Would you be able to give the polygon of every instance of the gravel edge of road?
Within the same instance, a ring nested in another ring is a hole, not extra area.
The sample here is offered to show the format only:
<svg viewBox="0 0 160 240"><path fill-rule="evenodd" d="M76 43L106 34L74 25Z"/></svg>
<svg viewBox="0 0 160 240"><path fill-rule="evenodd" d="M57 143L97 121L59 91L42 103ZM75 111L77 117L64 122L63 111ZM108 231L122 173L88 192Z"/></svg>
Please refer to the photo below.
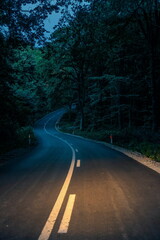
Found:
<svg viewBox="0 0 160 240"><path fill-rule="evenodd" d="M152 159L145 156L138 152L134 152L124 148L118 146L103 142L100 143L102 143L106 146L110 148L120 152L133 159L146 166L160 174L160 162L157 162L153 160Z"/></svg>

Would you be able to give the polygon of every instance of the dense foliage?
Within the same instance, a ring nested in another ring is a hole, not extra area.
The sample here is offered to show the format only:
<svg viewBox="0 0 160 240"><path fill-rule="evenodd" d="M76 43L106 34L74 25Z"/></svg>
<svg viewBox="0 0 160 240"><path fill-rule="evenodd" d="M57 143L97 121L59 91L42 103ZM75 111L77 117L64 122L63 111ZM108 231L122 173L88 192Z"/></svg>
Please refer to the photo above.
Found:
<svg viewBox="0 0 160 240"><path fill-rule="evenodd" d="M0 25L1 29L0 42L1 46L0 99L1 116L0 123L0 135L3 141L13 141L18 129L32 124L40 116L60 106L76 103L78 111L75 124L90 131L94 131L98 129L141 129L157 131L160 127L160 66L160 0L154 0L115 0L109 1L103 0L73 1L66 1L58 0L55 5L51 5L50 1L17 0L13 1L1 1ZM62 10L62 17L59 24L55 29L49 42L44 42L44 27L43 21L50 12ZM35 4L35 8L27 12L23 6L29 3ZM34 47L35 43L39 43L41 47Z"/></svg>
<svg viewBox="0 0 160 240"><path fill-rule="evenodd" d="M142 127L156 131L160 126L160 99L159 95L160 81L160 70L159 66L160 62L160 3L158 0L137 1L115 1L117 0L107 1L100 0L98 1L90 1L90 5L83 5L79 4L72 6L72 14L65 15L66 23L62 23L52 35L52 41L49 45L53 48L53 57L59 61L61 65L61 71L65 72L72 82L73 96L77 96L75 100L78 104L81 121L81 128L88 127L95 129L107 125L121 129L129 127ZM54 53L55 49L58 53L57 58Z"/></svg>
<svg viewBox="0 0 160 240"><path fill-rule="evenodd" d="M34 121L36 113L38 113L37 109L40 98L41 90L43 83L38 81L38 77L36 73L36 69L37 65L40 61L38 50L34 49L34 45L44 42L44 20L53 10L57 10L58 6L51 5L50 1L36 0L17 0L13 1L9 0L2 0L0 3L0 31L0 63L1 63L0 80L0 151L14 147L19 137L19 132L27 132L19 129L24 129ZM26 4L31 4L31 10L26 10L25 8Z"/></svg>

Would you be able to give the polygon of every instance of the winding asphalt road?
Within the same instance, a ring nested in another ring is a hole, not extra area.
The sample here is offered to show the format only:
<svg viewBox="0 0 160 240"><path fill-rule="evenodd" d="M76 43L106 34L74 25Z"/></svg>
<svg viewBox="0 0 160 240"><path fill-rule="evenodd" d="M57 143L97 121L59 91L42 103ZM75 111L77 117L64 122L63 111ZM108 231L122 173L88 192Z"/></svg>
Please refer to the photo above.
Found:
<svg viewBox="0 0 160 240"><path fill-rule="evenodd" d="M130 158L97 142L61 133L55 129L56 123L64 113L65 109L60 109L38 121L35 128L35 132L39 140L39 145L28 156L21 160L0 169L0 240L110 240L160 240L160 175Z"/></svg>

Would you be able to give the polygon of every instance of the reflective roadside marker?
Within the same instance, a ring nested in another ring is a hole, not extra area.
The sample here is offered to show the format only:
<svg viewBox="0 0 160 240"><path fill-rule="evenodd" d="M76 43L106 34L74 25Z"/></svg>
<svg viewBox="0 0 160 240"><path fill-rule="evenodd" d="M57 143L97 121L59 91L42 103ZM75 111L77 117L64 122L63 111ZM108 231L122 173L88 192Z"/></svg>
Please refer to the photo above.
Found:
<svg viewBox="0 0 160 240"><path fill-rule="evenodd" d="M110 137L110 141L112 145L113 143L113 137L111 133Z"/></svg>
<svg viewBox="0 0 160 240"><path fill-rule="evenodd" d="M31 137L30 133L28 137L29 141L29 146L31 143Z"/></svg>

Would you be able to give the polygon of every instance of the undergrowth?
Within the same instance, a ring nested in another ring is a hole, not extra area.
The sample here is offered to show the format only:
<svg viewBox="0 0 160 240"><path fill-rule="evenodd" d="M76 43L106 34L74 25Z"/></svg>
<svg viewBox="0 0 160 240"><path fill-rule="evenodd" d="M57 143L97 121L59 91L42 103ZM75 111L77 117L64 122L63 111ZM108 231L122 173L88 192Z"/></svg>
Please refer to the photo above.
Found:
<svg viewBox="0 0 160 240"><path fill-rule="evenodd" d="M17 130L15 135L12 141L3 142L0 146L0 155L5 153L14 149L21 148L26 148L30 146L34 146L36 143L36 139L33 132L33 128L30 126L24 126L26 127L22 127ZM30 141L29 139L30 137Z"/></svg>

